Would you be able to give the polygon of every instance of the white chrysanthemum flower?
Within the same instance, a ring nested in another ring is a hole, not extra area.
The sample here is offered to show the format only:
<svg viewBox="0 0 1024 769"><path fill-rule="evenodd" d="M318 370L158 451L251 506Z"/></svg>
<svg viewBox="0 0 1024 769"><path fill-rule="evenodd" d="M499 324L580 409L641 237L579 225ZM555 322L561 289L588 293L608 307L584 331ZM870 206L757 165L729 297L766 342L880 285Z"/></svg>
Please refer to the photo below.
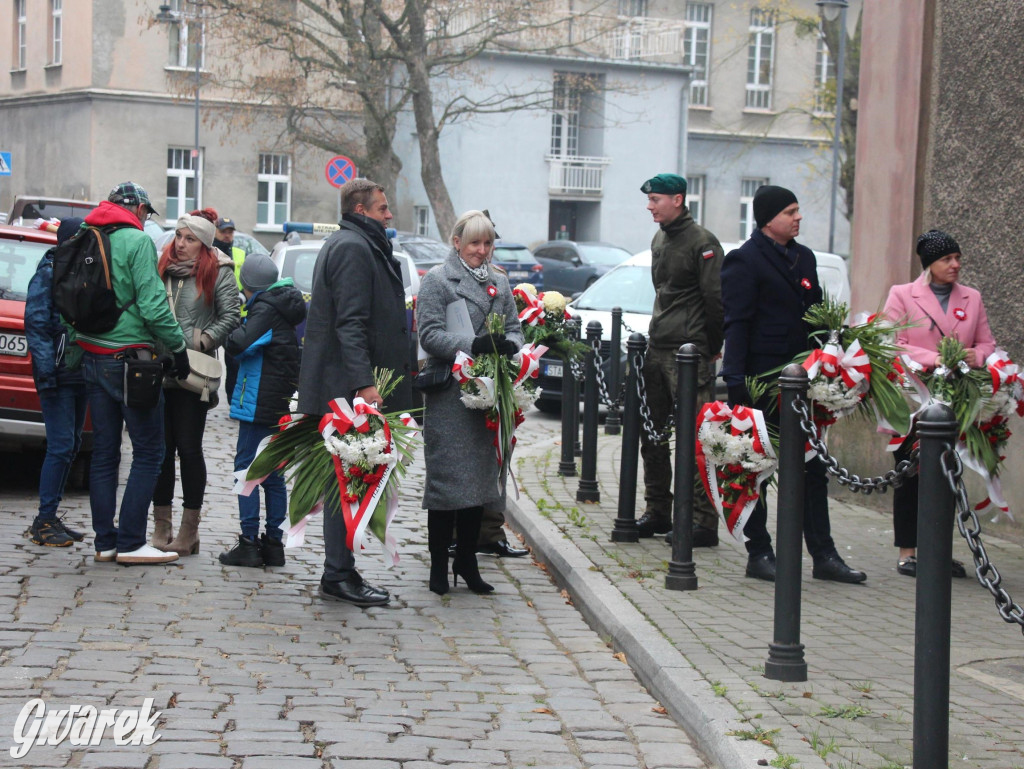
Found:
<svg viewBox="0 0 1024 769"><path fill-rule="evenodd" d="M533 284L529 283L520 283L515 286L513 290L521 290L530 295L536 297L538 292L536 288Z"/></svg>
<svg viewBox="0 0 1024 769"><path fill-rule="evenodd" d="M513 397L518 408L525 410L531 406L536 400L539 395L537 390L525 387L521 385L517 385L513 390Z"/></svg>
<svg viewBox="0 0 1024 769"><path fill-rule="evenodd" d="M464 390L461 395L461 400L466 407L471 409L488 410L494 406L494 399L482 393L474 393Z"/></svg>
<svg viewBox="0 0 1024 769"><path fill-rule="evenodd" d="M567 300L565 296L559 292L555 291L546 291L541 297L544 307L546 313L561 316L565 311Z"/></svg>

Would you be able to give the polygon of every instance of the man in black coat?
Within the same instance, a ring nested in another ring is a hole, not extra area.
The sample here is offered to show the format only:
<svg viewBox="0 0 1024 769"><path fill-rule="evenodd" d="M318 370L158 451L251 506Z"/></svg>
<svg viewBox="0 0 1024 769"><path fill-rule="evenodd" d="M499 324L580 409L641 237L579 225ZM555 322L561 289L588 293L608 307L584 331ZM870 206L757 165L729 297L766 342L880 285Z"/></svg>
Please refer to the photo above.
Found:
<svg viewBox="0 0 1024 769"><path fill-rule="evenodd" d="M725 337L725 347L722 374L728 387L729 403L752 405L745 379L789 363L795 355L811 348L810 329L802 318L808 308L822 300L813 251L795 241L802 217L795 194L785 188L765 185L756 190L753 205L757 230L741 247L725 256L721 274ZM863 583L867 574L848 567L838 554L830 533L827 492L827 474L823 463L816 456L806 467L804 523L805 542L813 560L813 577L849 583ZM767 526L767 512L763 492L744 528L748 556L746 576L771 581L775 580L775 556ZM778 424L778 413L759 403L768 420Z"/></svg>
<svg viewBox="0 0 1024 769"><path fill-rule="evenodd" d="M327 239L317 259L313 277L300 374L298 410L306 414L326 414L330 401L340 397L351 401L357 396L388 411L411 409L410 341L401 271L385 229L392 216L383 187L366 179L354 179L341 188L342 215L341 228ZM325 565L319 596L360 606L385 605L389 600L389 591L366 583L355 568L353 554L345 544L347 530L337 500L324 506ZM373 368L391 369L402 381L385 402L376 388Z"/></svg>

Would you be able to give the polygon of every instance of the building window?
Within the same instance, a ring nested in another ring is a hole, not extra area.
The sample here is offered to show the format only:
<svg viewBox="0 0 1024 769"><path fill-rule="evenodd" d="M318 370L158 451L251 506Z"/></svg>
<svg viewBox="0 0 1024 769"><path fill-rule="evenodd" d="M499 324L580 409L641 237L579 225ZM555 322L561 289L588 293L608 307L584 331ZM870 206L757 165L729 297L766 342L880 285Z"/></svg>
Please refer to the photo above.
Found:
<svg viewBox="0 0 1024 769"><path fill-rule="evenodd" d="M703 195L705 183L705 176L687 176L687 190L685 201L687 207L691 214L694 221L698 224L703 224Z"/></svg>
<svg viewBox="0 0 1024 769"><path fill-rule="evenodd" d="M768 184L768 179L742 179L741 184L739 237L741 241L747 240L753 233L756 228L756 223L753 210L753 195L760 186Z"/></svg>
<svg viewBox="0 0 1024 769"><path fill-rule="evenodd" d="M686 7L686 25L684 43L684 63L694 68L690 88L690 105L708 106L708 85L709 77L711 26L713 6L709 3L687 2Z"/></svg>
<svg viewBox="0 0 1024 769"><path fill-rule="evenodd" d="M582 98L579 82L584 76L566 73L555 73L550 154L554 156L575 157L579 155L579 133Z"/></svg>
<svg viewBox="0 0 1024 769"><path fill-rule="evenodd" d="M415 234L422 236L426 236L429 234L430 208L427 206L414 206Z"/></svg>
<svg viewBox="0 0 1024 769"><path fill-rule="evenodd" d="M167 223L173 225L179 217L199 207L196 188L196 166L201 167L201 158L194 158L194 149L169 148L167 166L167 190L166 215Z"/></svg>
<svg viewBox="0 0 1024 769"><path fill-rule="evenodd" d="M50 15L51 19L50 30L50 65L60 65L62 62L62 0L50 0Z"/></svg>
<svg viewBox="0 0 1024 769"><path fill-rule="evenodd" d="M814 91L814 100L813 111L817 114L832 114L834 107L836 84L835 62L830 55L823 32L819 29L815 66Z"/></svg>
<svg viewBox="0 0 1024 769"><path fill-rule="evenodd" d="M750 17L746 95L746 108L771 110L771 93L774 49L775 19L774 11L756 8L751 10Z"/></svg>
<svg viewBox="0 0 1024 769"><path fill-rule="evenodd" d="M647 0L619 0L618 5L618 15L630 17L647 17Z"/></svg>
<svg viewBox="0 0 1024 769"><path fill-rule="evenodd" d="M257 226L278 228L289 220L290 202L290 159L289 155L261 153L259 157L257 208Z"/></svg>
<svg viewBox="0 0 1024 769"><path fill-rule="evenodd" d="M27 24L26 9L26 0L15 0L14 6L15 26L15 46L13 66L17 70L24 70L27 66L27 47L26 28Z"/></svg>
<svg viewBox="0 0 1024 769"><path fill-rule="evenodd" d="M192 3L192 10L185 10L189 0L171 0L170 4L174 22L170 25L169 38L169 51L168 66L192 69L196 68L196 58L198 55L200 68L204 67L205 45L205 34L204 25L200 16L201 3Z"/></svg>

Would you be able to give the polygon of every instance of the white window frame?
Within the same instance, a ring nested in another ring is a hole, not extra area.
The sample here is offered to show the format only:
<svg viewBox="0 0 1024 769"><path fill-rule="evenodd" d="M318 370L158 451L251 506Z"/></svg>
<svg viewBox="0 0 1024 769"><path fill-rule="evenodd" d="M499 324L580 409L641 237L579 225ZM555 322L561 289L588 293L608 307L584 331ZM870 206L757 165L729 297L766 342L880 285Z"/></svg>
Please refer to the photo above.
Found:
<svg viewBox="0 0 1024 769"><path fill-rule="evenodd" d="M686 21L684 44L684 64L693 67L693 77L690 84L690 106L709 106L709 85L711 58L711 31L714 5L707 2L687 2L685 11ZM703 55L699 52L703 46Z"/></svg>
<svg viewBox="0 0 1024 769"><path fill-rule="evenodd" d="M830 56L824 33L819 26L815 64L814 91L814 98L813 111L815 115L825 116L832 115L833 111L826 106L824 98L827 87L831 81L835 91L835 60Z"/></svg>
<svg viewBox="0 0 1024 769"><path fill-rule="evenodd" d="M189 51L192 46L192 36L198 27L198 39L197 43L200 69L205 69L205 24L201 17L200 5L196 3L190 13L183 8L188 4L188 0L171 0L171 14L174 18L171 29L168 67L173 68L194 70L196 65L195 60L190 60Z"/></svg>
<svg viewBox="0 0 1024 769"><path fill-rule="evenodd" d="M581 76L574 73L564 73L556 72L554 77L552 118L550 144L550 155L558 157L579 157L579 133L582 105L582 95L579 89L572 85L571 78Z"/></svg>
<svg viewBox="0 0 1024 769"><path fill-rule="evenodd" d="M633 18L648 16L648 0L619 0L618 5L618 15Z"/></svg>
<svg viewBox="0 0 1024 769"><path fill-rule="evenodd" d="M27 0L15 0L14 6L15 28L15 45L14 70L18 71L27 69Z"/></svg>
<svg viewBox="0 0 1024 769"><path fill-rule="evenodd" d="M740 242L747 240L757 228L753 210L753 197L758 187L769 184L768 178L742 178L741 183L740 208Z"/></svg>
<svg viewBox="0 0 1024 769"><path fill-rule="evenodd" d="M430 218L430 206L414 206L414 231L416 235L423 236L429 236Z"/></svg>
<svg viewBox="0 0 1024 769"><path fill-rule="evenodd" d="M257 231L280 231L283 224L290 219L291 175L292 162L289 154L265 152L259 154L257 184ZM278 198L278 187L282 183L284 187L283 200ZM283 215L278 221L277 212L282 204L284 208ZM262 199L262 185L266 185L266 199Z"/></svg>
<svg viewBox="0 0 1024 769"><path fill-rule="evenodd" d="M193 210L201 208L201 189L197 189L195 184L196 164L202 172L202 149L198 159L193 157L194 148L168 147L167 171L168 189L166 204L166 215L165 224L172 227L179 217ZM188 205L187 188L188 179L193 179L193 185L196 195L192 205ZM177 190L175 195L170 195L172 182Z"/></svg>
<svg viewBox="0 0 1024 769"><path fill-rule="evenodd" d="M772 107L772 86L774 67L775 39L775 14L773 10L754 8L750 12L746 94L746 109L770 111ZM766 63L768 74L764 73Z"/></svg>
<svg viewBox="0 0 1024 769"><path fill-rule="evenodd" d="M685 198L685 203L693 218L697 224L703 225L704 213L704 194L706 183L706 177L703 175L687 176L687 192Z"/></svg>
<svg viewBox="0 0 1024 769"><path fill-rule="evenodd" d="M63 0L50 0L50 66L58 66L62 64L62 46L63 28L62 5Z"/></svg>

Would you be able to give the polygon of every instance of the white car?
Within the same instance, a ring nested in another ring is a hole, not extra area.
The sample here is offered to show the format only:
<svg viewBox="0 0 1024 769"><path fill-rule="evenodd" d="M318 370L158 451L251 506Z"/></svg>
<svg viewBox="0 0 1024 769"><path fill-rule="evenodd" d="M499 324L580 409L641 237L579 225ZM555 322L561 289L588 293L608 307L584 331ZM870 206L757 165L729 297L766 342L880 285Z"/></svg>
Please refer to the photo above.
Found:
<svg viewBox="0 0 1024 769"><path fill-rule="evenodd" d="M610 351L611 310L616 307L623 309L621 341L622 355L626 354L626 344L631 333L636 332L647 335L655 298L655 292L651 276L651 250L645 250L635 255L600 278L569 304L569 311L581 319L581 336L585 339L587 325L596 319L601 325L602 333L601 353L606 362ZM845 260L840 256L826 252L815 252L819 280L824 290L841 301L850 303L850 290L848 272ZM560 410L562 362L559 358L547 357L541 359L541 367L538 382L542 392L536 405L543 411L554 413ZM740 246L734 243L721 243L726 254Z"/></svg>

